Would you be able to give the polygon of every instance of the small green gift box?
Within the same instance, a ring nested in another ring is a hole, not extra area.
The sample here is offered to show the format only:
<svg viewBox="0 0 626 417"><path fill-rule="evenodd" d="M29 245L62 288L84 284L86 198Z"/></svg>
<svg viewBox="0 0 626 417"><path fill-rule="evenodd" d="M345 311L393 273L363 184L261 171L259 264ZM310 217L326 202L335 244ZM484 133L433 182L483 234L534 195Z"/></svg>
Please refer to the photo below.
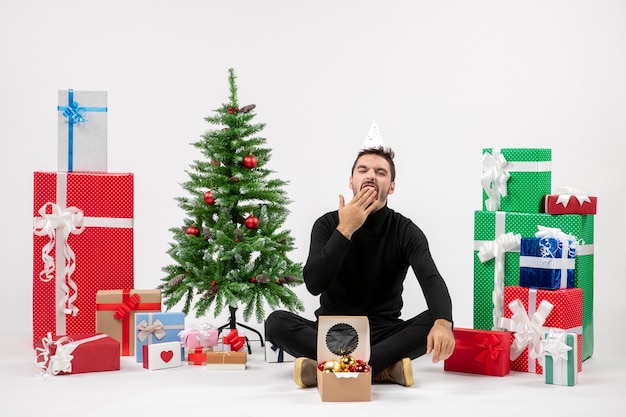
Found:
<svg viewBox="0 0 626 417"><path fill-rule="evenodd" d="M574 287L583 289L583 361L592 356L594 335L593 316L594 215L553 215L542 213L523 213L480 211L475 211L474 222L474 284L473 307L473 328L489 330L497 327L498 307L502 307L503 286L519 285L520 269L520 257L519 248L506 250L514 246L510 241L516 234L523 238L534 237L540 226L561 229L564 233L577 237L580 244L575 263ZM492 250L501 253L498 258L486 256ZM502 245L503 238L509 238L509 244ZM501 306L494 304L494 298Z"/></svg>
<svg viewBox="0 0 626 417"><path fill-rule="evenodd" d="M551 149L535 148L484 148L482 159L483 170L481 180L483 199L483 210L531 213L539 213L543 211L542 206L543 199L545 195L551 194Z"/></svg>

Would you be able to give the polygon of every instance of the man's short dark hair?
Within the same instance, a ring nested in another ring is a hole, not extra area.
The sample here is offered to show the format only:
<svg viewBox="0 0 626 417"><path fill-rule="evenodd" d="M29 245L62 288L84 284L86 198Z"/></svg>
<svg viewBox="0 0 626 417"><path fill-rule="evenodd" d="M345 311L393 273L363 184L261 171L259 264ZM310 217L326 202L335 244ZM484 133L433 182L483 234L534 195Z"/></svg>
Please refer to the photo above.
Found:
<svg viewBox="0 0 626 417"><path fill-rule="evenodd" d="M360 157L366 155L377 155L382 157L389 163L390 167L391 181L395 181L396 172L395 167L394 161L395 153L392 149L388 147L379 146L375 147L365 148L360 150L353 164L351 171L351 176L353 173L357 162Z"/></svg>

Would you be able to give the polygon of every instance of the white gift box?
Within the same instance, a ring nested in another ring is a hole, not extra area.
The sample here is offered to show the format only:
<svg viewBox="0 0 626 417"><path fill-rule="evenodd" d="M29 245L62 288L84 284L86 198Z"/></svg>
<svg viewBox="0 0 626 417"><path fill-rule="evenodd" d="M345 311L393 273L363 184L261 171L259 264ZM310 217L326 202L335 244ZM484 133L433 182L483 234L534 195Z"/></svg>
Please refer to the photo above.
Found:
<svg viewBox="0 0 626 417"><path fill-rule="evenodd" d="M294 362L295 358L288 353L283 351L283 349L279 348L269 341L266 340L265 347L265 362L269 363L273 363Z"/></svg>
<svg viewBox="0 0 626 417"><path fill-rule="evenodd" d="M59 90L57 111L58 115L58 172L82 171L99 172L107 172L107 91L77 91L71 90Z"/></svg>
<svg viewBox="0 0 626 417"><path fill-rule="evenodd" d="M182 366L181 359L181 349L180 342L176 341L177 342L167 342L143 345L143 368L151 370L165 369L169 368L180 367Z"/></svg>

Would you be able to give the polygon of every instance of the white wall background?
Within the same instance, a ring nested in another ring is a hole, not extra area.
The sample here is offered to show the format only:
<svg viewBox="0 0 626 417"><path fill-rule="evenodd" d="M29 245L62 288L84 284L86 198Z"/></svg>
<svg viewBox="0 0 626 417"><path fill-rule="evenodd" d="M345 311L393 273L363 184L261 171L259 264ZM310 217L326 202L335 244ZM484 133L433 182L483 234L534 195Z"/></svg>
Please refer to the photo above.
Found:
<svg viewBox="0 0 626 417"><path fill-rule="evenodd" d="M0 134L1 138L0 165L3 287L0 297L4 333L30 333L32 238L32 172L56 170L56 101L58 89L109 91L109 171L135 173L135 288L155 288L163 274L160 269L171 261L165 253L171 238L168 228L179 225L184 217L173 198L183 194L179 184L187 179L185 172L192 160L201 156L190 144L210 126L202 119L227 100L227 68L237 70L240 104L256 103L256 122L268 123L263 133L274 153L269 166L290 183L291 215L287 223L297 241L293 260L305 262L311 224L322 213L336 208L339 192L348 195L349 167L372 121L376 121L387 144L397 150L397 189L389 205L413 219L427 233L435 259L451 290L457 326L472 327L473 212L481 205L480 160L482 147L548 147L553 149L553 188L570 185L600 197L595 236L595 284L596 354L616 347L615 323L623 314L625 217L626 97L626 1L558 1L332 1L298 2L282 0L251 1L149 0L124 1L0 0ZM405 315L415 314L425 308L419 289L412 276L408 279ZM301 286L298 290L311 318L318 301ZM225 319L211 316L204 318L218 325Z"/></svg>

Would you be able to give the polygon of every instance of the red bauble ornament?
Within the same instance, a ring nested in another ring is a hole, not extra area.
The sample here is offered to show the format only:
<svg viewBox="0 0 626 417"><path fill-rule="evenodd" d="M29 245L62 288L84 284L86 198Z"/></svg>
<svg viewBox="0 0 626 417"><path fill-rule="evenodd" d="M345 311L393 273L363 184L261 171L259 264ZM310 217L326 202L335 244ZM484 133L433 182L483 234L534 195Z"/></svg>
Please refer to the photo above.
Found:
<svg viewBox="0 0 626 417"><path fill-rule="evenodd" d="M217 284L216 280L212 280L211 284L212 286L216 286Z"/></svg>
<svg viewBox="0 0 626 417"><path fill-rule="evenodd" d="M187 227L185 231L187 233L185 234L199 236L200 234L200 230L195 226L194 225Z"/></svg>
<svg viewBox="0 0 626 417"><path fill-rule="evenodd" d="M207 191L204 195L204 200L207 204L212 205L215 203L215 200L213 195L211 191Z"/></svg>
<svg viewBox="0 0 626 417"><path fill-rule="evenodd" d="M257 281L258 280L254 277L251 277L250 280L251 283L256 283Z"/></svg>
<svg viewBox="0 0 626 417"><path fill-rule="evenodd" d="M243 158L243 166L250 169L255 168L257 165L257 159L254 155L250 154Z"/></svg>
<svg viewBox="0 0 626 417"><path fill-rule="evenodd" d="M259 225L259 220L256 216L252 215L248 216L245 221L245 226L249 229L256 229Z"/></svg>
<svg viewBox="0 0 626 417"><path fill-rule="evenodd" d="M234 182L238 182L239 180L239 178L232 176L229 178Z"/></svg>
<svg viewBox="0 0 626 417"><path fill-rule="evenodd" d="M233 109L232 107L228 107L228 112L229 114L233 114Z"/></svg>
<svg viewBox="0 0 626 417"><path fill-rule="evenodd" d="M277 281L278 286L279 285L283 285L284 284L284 280L283 278L279 278Z"/></svg>

